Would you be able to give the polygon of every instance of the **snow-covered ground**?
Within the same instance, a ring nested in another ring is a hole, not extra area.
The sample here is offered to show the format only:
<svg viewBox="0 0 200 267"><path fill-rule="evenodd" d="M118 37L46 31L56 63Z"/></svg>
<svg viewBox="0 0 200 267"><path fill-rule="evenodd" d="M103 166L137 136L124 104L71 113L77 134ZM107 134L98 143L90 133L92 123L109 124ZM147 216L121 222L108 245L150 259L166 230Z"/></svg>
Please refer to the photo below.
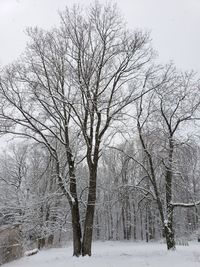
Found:
<svg viewBox="0 0 200 267"><path fill-rule="evenodd" d="M141 267L145 266L152 267L200 267L200 243L192 243L188 246L177 246L177 250L173 252L166 251L166 247L164 244L154 243L144 243L122 242L95 242L93 246L93 257L76 258L71 256L72 252L71 247L44 250L33 256L23 258L7 264L3 265L5 267Z"/></svg>

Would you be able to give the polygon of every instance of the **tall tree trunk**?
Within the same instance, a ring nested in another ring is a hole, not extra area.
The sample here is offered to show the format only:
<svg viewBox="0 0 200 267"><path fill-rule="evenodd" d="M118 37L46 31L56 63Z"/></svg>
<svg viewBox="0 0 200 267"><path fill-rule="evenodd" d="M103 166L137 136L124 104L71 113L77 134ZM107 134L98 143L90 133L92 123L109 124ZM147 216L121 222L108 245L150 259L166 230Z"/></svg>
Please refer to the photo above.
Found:
<svg viewBox="0 0 200 267"><path fill-rule="evenodd" d="M79 205L77 193L77 184L75 172L75 167L74 156L71 147L69 125L69 121L71 117L71 114L70 114L65 101L63 101L64 124L64 129L65 145L67 160L69 168L70 193L73 199L69 199L69 202L71 210L71 215L73 234L73 256L77 256L78 257L81 255L82 247L81 239L82 237L80 219ZM62 92L63 96L65 96L65 92L64 83L62 83Z"/></svg>
<svg viewBox="0 0 200 267"><path fill-rule="evenodd" d="M82 236L81 231L80 216L78 199L77 194L77 189L76 180L74 163L72 155L70 152L67 152L68 154L69 171L70 181L70 192L74 200L74 201L70 203L71 211L72 222L73 236L73 256L75 256L80 257L82 248L81 239Z"/></svg>
<svg viewBox="0 0 200 267"><path fill-rule="evenodd" d="M81 254L82 248L81 239L82 235L81 230L80 217L79 206L77 192L77 186L75 172L75 164L73 158L73 156L69 147L67 145L66 147L66 151L69 168L69 172L70 190L71 198L68 197L69 202L71 211L72 228L73 232L73 256L79 257ZM68 143L68 137L66 134L66 139Z"/></svg>
<svg viewBox="0 0 200 267"><path fill-rule="evenodd" d="M149 206L148 209L148 216L149 228L148 232L149 230L149 238L150 240L155 238L155 233L154 222L151 209L150 208Z"/></svg>
<svg viewBox="0 0 200 267"><path fill-rule="evenodd" d="M168 205L167 210L167 219L164 223L164 230L166 241L168 251L169 250L175 250L175 241L174 237L173 220L173 209L172 205Z"/></svg>
<svg viewBox="0 0 200 267"><path fill-rule="evenodd" d="M100 231L99 218L98 211L96 214L96 237L98 241L100 238Z"/></svg>
<svg viewBox="0 0 200 267"><path fill-rule="evenodd" d="M127 240L130 240L131 238L131 218L130 203L128 193L127 191L126 198L126 207L125 211L126 219L126 226Z"/></svg>
<svg viewBox="0 0 200 267"><path fill-rule="evenodd" d="M125 217L125 213L124 215L125 211L124 213L124 207L122 207L122 219L123 233L123 237L125 241L127 238L126 224Z"/></svg>
<svg viewBox="0 0 200 267"><path fill-rule="evenodd" d="M140 228L141 240L145 239L144 238L143 233L143 218L142 211L140 208Z"/></svg>
<svg viewBox="0 0 200 267"><path fill-rule="evenodd" d="M134 204L133 207L133 214L134 218L133 222L134 220L133 231L133 237L135 241L137 238L137 224L136 209Z"/></svg>
<svg viewBox="0 0 200 267"><path fill-rule="evenodd" d="M175 248L175 243L173 225L173 207L171 203L172 199L172 177L173 175L172 170L173 154L173 150L174 146L173 145L173 141L172 136L169 140L169 165L166 170L166 175L165 179L166 185L166 204L167 208L166 213L166 218L164 222L164 229L167 246L167 249L170 250L174 250Z"/></svg>
<svg viewBox="0 0 200 267"><path fill-rule="evenodd" d="M89 189L87 205L85 221L84 226L84 231L82 247L82 256L89 255L87 256L91 256L92 237L93 233L94 214L95 212L96 192L96 188L97 170L97 165L93 164L91 167L90 172Z"/></svg>
<svg viewBox="0 0 200 267"><path fill-rule="evenodd" d="M110 203L111 199L110 201L110 195L109 197L109 215L110 221L109 219L110 223L110 227L109 240L113 240L114 234L113 218L112 213L112 209Z"/></svg>
<svg viewBox="0 0 200 267"><path fill-rule="evenodd" d="M81 231L80 218L79 211L78 202L76 199L75 202L71 207L72 224L73 234L73 256L75 256L79 257L81 254L82 247L81 242Z"/></svg>
<svg viewBox="0 0 200 267"><path fill-rule="evenodd" d="M146 208L145 221L145 228L146 242L149 242L149 222L148 218L149 220L148 213L148 207L146 204Z"/></svg>

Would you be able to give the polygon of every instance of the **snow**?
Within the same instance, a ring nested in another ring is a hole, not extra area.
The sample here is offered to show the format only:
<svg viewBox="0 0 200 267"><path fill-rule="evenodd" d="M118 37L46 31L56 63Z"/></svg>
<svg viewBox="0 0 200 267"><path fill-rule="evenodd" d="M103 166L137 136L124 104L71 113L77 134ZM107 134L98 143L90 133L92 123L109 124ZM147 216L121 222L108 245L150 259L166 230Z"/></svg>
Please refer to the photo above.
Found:
<svg viewBox="0 0 200 267"><path fill-rule="evenodd" d="M164 225L167 226L168 224L168 220L166 218L164 221Z"/></svg>
<svg viewBox="0 0 200 267"><path fill-rule="evenodd" d="M134 267L142 267L146 266L151 267L167 267L171 266L176 267L200 267L200 243L190 243L189 247L181 246L177 246L177 251L167 251L165 244L156 243L128 242L111 242L108 241L104 242L95 242L93 246L93 257L80 257L78 258L72 257L72 247L50 249L41 251L37 254L32 256L23 258L2 266L7 267L77 267Z"/></svg>
<svg viewBox="0 0 200 267"><path fill-rule="evenodd" d="M194 207L200 205L200 201L196 201L198 202L190 203L175 203L171 202L171 205L174 207Z"/></svg>
<svg viewBox="0 0 200 267"><path fill-rule="evenodd" d="M39 251L36 247L35 249L27 251L23 254L26 256L31 256L39 252Z"/></svg>

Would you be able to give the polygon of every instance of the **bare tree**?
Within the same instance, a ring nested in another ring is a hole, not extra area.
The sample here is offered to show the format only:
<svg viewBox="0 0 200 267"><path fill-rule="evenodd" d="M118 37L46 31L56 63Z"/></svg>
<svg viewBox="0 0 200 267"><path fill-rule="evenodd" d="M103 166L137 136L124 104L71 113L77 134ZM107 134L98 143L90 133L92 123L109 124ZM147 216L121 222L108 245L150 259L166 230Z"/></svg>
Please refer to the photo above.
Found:
<svg viewBox="0 0 200 267"><path fill-rule="evenodd" d="M61 28L47 32L36 29L29 30L30 42L20 64L15 64L5 69L0 81L2 102L1 117L4 127L2 131L16 134L33 139L46 147L56 163L57 169L57 176L61 189L68 199L71 209L74 246L74 255L91 255L92 236L96 196L96 186L98 165L103 139L109 130L112 123L116 123L122 119L123 113L127 106L140 96L146 66L152 57L152 52L149 42L148 35L138 31L130 32L125 29L123 19L119 16L116 6L109 5L103 6L97 2L85 13L80 8L66 9L61 15ZM79 150L79 158L85 155L89 172L88 187L88 197L84 228L83 240L81 244L81 232L79 206L77 192L77 182L75 172L75 159ZM61 160L59 153L60 147L64 147L66 160L68 167L68 176L62 177L61 173ZM67 188L69 182L69 191Z"/></svg>
<svg viewBox="0 0 200 267"><path fill-rule="evenodd" d="M90 9L87 18L82 14L80 9L74 8L72 11L67 9L61 14L62 22L62 33L65 39L70 41L70 54L68 60L70 62L71 78L71 85L74 89L76 94L76 99L73 104L66 100L68 105L72 108L76 122L79 127L83 137L86 148L86 156L89 173L89 183L88 198L84 229L82 255L91 255L91 247L96 195L96 187L98 163L100 155L101 145L106 132L108 132L112 123L122 119L122 113L128 105L142 94L138 85L141 81L146 66L152 56L151 50L148 39L148 35L138 32L131 33L124 28L123 22L115 6L109 5L103 6L97 3Z"/></svg>
<svg viewBox="0 0 200 267"><path fill-rule="evenodd" d="M183 207L194 206L194 203L190 204L173 203L173 185L174 177L177 176L178 168L176 161L175 151L180 150L184 142L183 131L190 121L195 119L195 114L199 105L199 88L193 73L178 73L172 65L169 65L165 70L164 75L166 78L166 82L149 95L147 100L142 97L138 105L137 126L141 145L147 160L147 166L144 168L153 186L162 223L168 249L174 249L175 245L173 223L173 211L175 207ZM165 198L163 201L159 190L159 176L164 177L165 194Z"/></svg>
<svg viewBox="0 0 200 267"><path fill-rule="evenodd" d="M35 29L28 32L32 41L28 46L25 55L20 64L14 64L5 70L4 76L1 81L2 104L1 113L1 117L3 122L2 131L32 139L46 148L56 164L56 170L58 183L62 191L66 196L70 204L72 216L72 224L74 236L74 255L79 256L81 252L81 233L79 213L78 200L76 189L75 166L75 155L72 154L71 146L77 147L76 132L71 131L71 114L70 110L63 100L69 92L65 87L66 69L64 62L64 57L67 47L63 48L59 43L60 41L56 30L50 33L41 31ZM68 165L63 165L69 170L65 177L62 176L63 156L60 152L62 148L65 152L64 158Z"/></svg>

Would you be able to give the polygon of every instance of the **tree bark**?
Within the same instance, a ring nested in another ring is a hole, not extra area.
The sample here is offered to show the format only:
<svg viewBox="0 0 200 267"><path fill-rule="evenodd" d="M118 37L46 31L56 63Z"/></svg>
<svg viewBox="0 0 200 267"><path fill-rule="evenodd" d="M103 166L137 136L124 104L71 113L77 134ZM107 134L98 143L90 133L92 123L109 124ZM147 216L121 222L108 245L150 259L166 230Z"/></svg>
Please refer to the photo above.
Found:
<svg viewBox="0 0 200 267"><path fill-rule="evenodd" d="M82 247L81 240L82 235L81 231L80 218L79 206L77 194L77 187L76 182L75 169L74 162L72 158L72 154L68 151L67 150L67 154L69 166L70 186L70 192L73 198L74 198L74 202L70 202L71 212L72 219L73 239L73 256L75 256L79 257L81 254Z"/></svg>
<svg viewBox="0 0 200 267"><path fill-rule="evenodd" d="M169 139L169 165L166 170L166 175L165 179L166 185L166 204L167 208L166 213L166 219L164 222L164 229L167 246L167 249L170 250L174 250L175 248L175 243L173 225L173 205L171 204L172 198L172 177L173 175L172 170L173 154L173 150L174 148L172 136Z"/></svg>
<svg viewBox="0 0 200 267"><path fill-rule="evenodd" d="M92 241L93 231L94 215L95 211L96 193L96 189L97 169L97 165L95 164L94 163L91 167L90 172L89 189L87 205L85 221L84 226L84 232L82 246L82 256L87 256L85 255L91 256L91 251Z"/></svg>
<svg viewBox="0 0 200 267"><path fill-rule="evenodd" d="M136 209L134 204L133 206L133 217L134 215L133 223L134 221L133 228L133 237L135 241L137 238L137 233L136 235L137 231L137 224Z"/></svg>
<svg viewBox="0 0 200 267"><path fill-rule="evenodd" d="M173 209L172 205L169 205L167 209L167 219L164 223L164 230L166 241L168 251L169 250L175 250L175 241L174 237L173 220Z"/></svg>
<svg viewBox="0 0 200 267"><path fill-rule="evenodd" d="M80 218L78 205L78 201L76 200L75 199L75 204L72 205L71 210L72 221L73 237L73 256L79 257L81 254L81 233Z"/></svg>

